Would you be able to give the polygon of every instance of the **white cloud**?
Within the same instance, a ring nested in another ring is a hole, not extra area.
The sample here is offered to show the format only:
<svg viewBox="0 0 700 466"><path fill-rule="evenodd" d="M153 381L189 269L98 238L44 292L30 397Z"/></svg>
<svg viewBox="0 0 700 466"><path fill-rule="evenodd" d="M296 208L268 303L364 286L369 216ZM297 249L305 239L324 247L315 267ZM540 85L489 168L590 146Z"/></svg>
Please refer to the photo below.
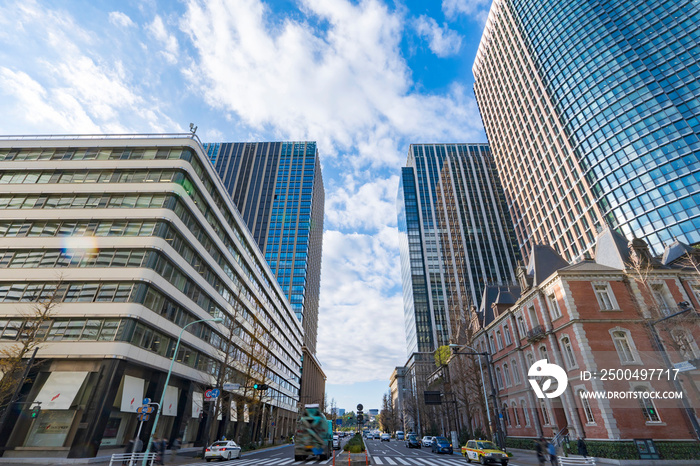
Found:
<svg viewBox="0 0 700 466"><path fill-rule="evenodd" d="M342 384L382 379L387 380L395 366L405 363L406 351L400 276L398 269L397 229L385 228L373 236L358 234L343 234L337 231L325 231L324 236L323 267L324 275L322 282L319 325L318 353L329 382Z"/></svg>
<svg viewBox="0 0 700 466"><path fill-rule="evenodd" d="M126 28L135 26L135 24L128 15L122 12L116 11L111 11L108 16L110 23L114 25Z"/></svg>
<svg viewBox="0 0 700 466"><path fill-rule="evenodd" d="M55 133L62 131L73 133L167 132L175 130L178 126L160 110L161 104L133 81L132 66L123 62L114 43L77 24L72 15L62 10L52 10L33 2L18 2L0 7L0 17L12 17L18 25L12 32L16 52L22 59L6 61L0 73L3 84L0 88L0 93L3 97L4 111L0 116L0 124L6 131L25 132ZM121 17L117 14L110 16L112 25ZM110 30L106 27L103 34L109 34ZM43 31L41 35L34 34L39 30ZM119 31L118 36L123 37L123 31ZM136 75L140 77L145 73L140 72Z"/></svg>
<svg viewBox="0 0 700 466"><path fill-rule="evenodd" d="M153 22L148 25L147 28L148 32L158 41L163 45L164 49L159 52L166 60L169 64L175 64L178 62L179 48L178 42L175 36L171 34L169 34L162 19L159 15L156 15Z"/></svg>
<svg viewBox="0 0 700 466"><path fill-rule="evenodd" d="M440 27L435 19L422 15L415 21L414 26L419 35L427 39L429 43L429 49L439 57L445 57L457 54L460 50L462 41L462 37L455 31L450 30L446 24Z"/></svg>
<svg viewBox="0 0 700 466"><path fill-rule="evenodd" d="M480 24L485 24L488 13L492 0L442 0L442 9L445 15L449 19L453 19L462 14L477 20Z"/></svg>
<svg viewBox="0 0 700 466"><path fill-rule="evenodd" d="M280 24L271 24L264 4L257 0L211 1L190 0L181 27L189 36L198 53L188 75L192 88L202 93L206 102L215 108L235 112L243 122L255 128L278 134L283 138L317 140L323 155L351 152L351 164L395 167L405 159L407 140L471 140L480 137L481 122L471 93L457 86L452 88L450 95L432 95L414 91L410 70L402 56L400 46L405 25L401 13L392 13L379 0L367 0L356 4L347 0L307 0L302 3L310 22L290 17ZM320 22L326 29L313 27Z"/></svg>
<svg viewBox="0 0 700 466"><path fill-rule="evenodd" d="M334 190L327 196L325 205L327 224L327 228L347 228L363 230L378 230L385 226L396 226L396 198L398 187L398 176L392 176L388 178L376 178L372 181L359 185L352 175L347 175L343 183Z"/></svg>

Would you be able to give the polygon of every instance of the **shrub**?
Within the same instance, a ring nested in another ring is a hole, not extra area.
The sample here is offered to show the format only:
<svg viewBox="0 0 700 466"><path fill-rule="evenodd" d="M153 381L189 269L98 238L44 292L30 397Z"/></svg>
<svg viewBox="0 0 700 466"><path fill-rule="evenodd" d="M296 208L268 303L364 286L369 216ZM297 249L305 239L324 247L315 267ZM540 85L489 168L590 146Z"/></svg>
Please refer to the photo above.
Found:
<svg viewBox="0 0 700 466"><path fill-rule="evenodd" d="M366 450L365 448L361 434L358 433L353 437L346 443L344 447L344 451L348 451L350 453L360 453Z"/></svg>
<svg viewBox="0 0 700 466"><path fill-rule="evenodd" d="M655 442L655 445L660 454L661 458L665 460L675 460L700 459L700 445L696 442L659 442Z"/></svg>

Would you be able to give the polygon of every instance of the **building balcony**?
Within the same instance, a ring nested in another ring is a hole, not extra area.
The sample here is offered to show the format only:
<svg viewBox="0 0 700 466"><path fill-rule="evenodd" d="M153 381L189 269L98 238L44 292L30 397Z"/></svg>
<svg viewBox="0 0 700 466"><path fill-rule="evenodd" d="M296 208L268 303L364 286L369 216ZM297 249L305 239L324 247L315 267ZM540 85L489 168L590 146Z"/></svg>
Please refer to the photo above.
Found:
<svg viewBox="0 0 700 466"><path fill-rule="evenodd" d="M545 335L545 329L540 325L534 327L527 332L527 338L528 342L535 342L544 339Z"/></svg>

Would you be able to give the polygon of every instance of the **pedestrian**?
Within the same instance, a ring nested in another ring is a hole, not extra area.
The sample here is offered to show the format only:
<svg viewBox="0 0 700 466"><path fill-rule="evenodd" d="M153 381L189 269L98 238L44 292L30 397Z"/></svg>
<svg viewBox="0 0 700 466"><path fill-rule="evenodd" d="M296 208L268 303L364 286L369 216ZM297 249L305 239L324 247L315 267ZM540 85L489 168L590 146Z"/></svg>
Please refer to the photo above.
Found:
<svg viewBox="0 0 700 466"><path fill-rule="evenodd" d="M585 459L588 455L587 446L585 441L584 441L582 437L579 437L577 442L578 454L584 457Z"/></svg>
<svg viewBox="0 0 700 466"><path fill-rule="evenodd" d="M131 439L126 446L124 453L126 454L130 454L134 452L134 445L135 443L133 439ZM125 456L125 458L122 464L124 465L128 465L129 461Z"/></svg>
<svg viewBox="0 0 700 466"><path fill-rule="evenodd" d="M164 465L165 463L166 452L168 444L167 438L163 437L160 441L160 454L161 460L160 465Z"/></svg>
<svg viewBox="0 0 700 466"><path fill-rule="evenodd" d="M535 449L538 461L540 465L541 466L545 465L544 438L540 438L540 439L535 441Z"/></svg>
<svg viewBox="0 0 700 466"><path fill-rule="evenodd" d="M171 447L172 458L174 461L178 451L181 448L182 444L181 437L178 437L172 442Z"/></svg>
<svg viewBox="0 0 700 466"><path fill-rule="evenodd" d="M550 463L551 461L551 466L556 466L558 465L558 461L556 453L556 448L553 443L549 442L547 444L547 450L549 455Z"/></svg>

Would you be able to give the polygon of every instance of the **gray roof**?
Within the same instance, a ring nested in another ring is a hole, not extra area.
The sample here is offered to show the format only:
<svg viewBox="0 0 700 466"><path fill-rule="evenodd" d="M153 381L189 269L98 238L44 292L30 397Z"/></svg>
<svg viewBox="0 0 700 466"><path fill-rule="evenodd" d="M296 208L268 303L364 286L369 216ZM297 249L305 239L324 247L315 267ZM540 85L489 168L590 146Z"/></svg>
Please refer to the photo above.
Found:
<svg viewBox="0 0 700 466"><path fill-rule="evenodd" d="M698 251L691 247L677 240L674 241L674 242L666 246L661 261L663 265L669 265L686 254L690 255L697 254Z"/></svg>
<svg viewBox="0 0 700 466"><path fill-rule="evenodd" d="M558 254L551 246L539 244L533 247L529 259L529 263L527 267L527 273L533 280L531 285L537 286L558 270L562 268L566 267L570 264Z"/></svg>
<svg viewBox="0 0 700 466"><path fill-rule="evenodd" d="M595 253L595 261L597 264L607 266L618 270L622 270L626 268L626 264L630 262L630 257L629 240L616 231L606 227L599 235L596 240Z"/></svg>
<svg viewBox="0 0 700 466"><path fill-rule="evenodd" d="M560 270L565 271L580 271L586 272L588 271L593 272L600 271L598 272L615 271L619 271L619 269L600 264L590 260L586 260L575 264L570 265Z"/></svg>

